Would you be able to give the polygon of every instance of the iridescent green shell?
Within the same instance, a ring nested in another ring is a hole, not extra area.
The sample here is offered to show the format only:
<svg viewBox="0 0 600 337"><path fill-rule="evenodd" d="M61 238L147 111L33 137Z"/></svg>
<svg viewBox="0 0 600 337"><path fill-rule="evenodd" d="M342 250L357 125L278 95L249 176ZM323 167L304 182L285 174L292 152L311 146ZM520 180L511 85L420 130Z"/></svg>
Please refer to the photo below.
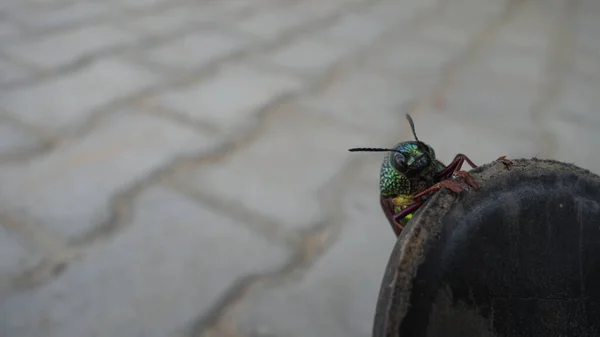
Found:
<svg viewBox="0 0 600 337"><path fill-rule="evenodd" d="M444 165L435 159L435 151L428 145L423 143L412 141L398 143L394 148L404 154L407 160L407 164L421 171L420 177L413 177L412 180L393 166L392 162L393 160L394 152L387 152L382 164L380 174L380 192L383 197L394 197L401 194L405 194L410 195L422 187L421 185L425 183L429 180L433 181L433 175L443 169ZM422 161L415 161L426 153L430 160Z"/></svg>
<svg viewBox="0 0 600 337"><path fill-rule="evenodd" d="M391 153L386 153L385 157L382 164L380 172L380 192L382 196L387 197L391 197L395 196L399 194L410 194L410 182L407 177L394 168L391 163Z"/></svg>
<svg viewBox="0 0 600 337"><path fill-rule="evenodd" d="M400 212L412 203L412 201L410 197L410 195L400 195L398 196L392 200L392 202L394 206L394 213L397 213L396 214ZM413 214L412 213L408 214L404 217L405 218L399 219L399 223L403 226L406 226L409 220L412 218Z"/></svg>

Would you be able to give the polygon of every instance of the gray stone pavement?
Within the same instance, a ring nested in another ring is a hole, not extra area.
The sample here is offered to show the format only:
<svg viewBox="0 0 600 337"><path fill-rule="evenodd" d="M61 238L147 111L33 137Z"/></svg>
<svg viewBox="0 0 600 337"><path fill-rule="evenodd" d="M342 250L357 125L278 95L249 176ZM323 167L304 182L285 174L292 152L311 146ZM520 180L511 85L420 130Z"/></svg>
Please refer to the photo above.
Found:
<svg viewBox="0 0 600 337"><path fill-rule="evenodd" d="M300 336L305 337L369 336L379 284L395 239L378 206L379 154L348 154L347 148L359 146L388 146L411 138L403 113L412 113L421 139L431 144L445 162L461 151L482 164L500 156L556 158L600 173L600 113L596 110L600 100L600 2L592 0L305 0L196 0L5 0L0 3L0 245L0 337Z"/></svg>

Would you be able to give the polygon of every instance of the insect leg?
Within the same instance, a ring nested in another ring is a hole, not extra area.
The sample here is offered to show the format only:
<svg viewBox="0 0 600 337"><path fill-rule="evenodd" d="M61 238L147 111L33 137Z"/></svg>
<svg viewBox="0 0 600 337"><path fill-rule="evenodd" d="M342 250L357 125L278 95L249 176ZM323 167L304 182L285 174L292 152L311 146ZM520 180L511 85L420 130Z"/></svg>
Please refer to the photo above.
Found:
<svg viewBox="0 0 600 337"><path fill-rule="evenodd" d="M462 171L458 171L454 174L458 177L462 177L465 179L466 183L470 185L472 187L477 190L480 186L478 182L468 173L470 172Z"/></svg>
<svg viewBox="0 0 600 337"><path fill-rule="evenodd" d="M465 161L473 168L477 167L468 157L463 154L457 154L451 163L448 165L440 172L436 176L436 178L441 179L447 179L451 177L455 173L461 169Z"/></svg>
<svg viewBox="0 0 600 337"><path fill-rule="evenodd" d="M458 183L452 180L444 180L424 190L413 196L411 197L415 199L419 199L424 196L436 191L442 188L446 188L452 191L457 193L462 191L464 189Z"/></svg>

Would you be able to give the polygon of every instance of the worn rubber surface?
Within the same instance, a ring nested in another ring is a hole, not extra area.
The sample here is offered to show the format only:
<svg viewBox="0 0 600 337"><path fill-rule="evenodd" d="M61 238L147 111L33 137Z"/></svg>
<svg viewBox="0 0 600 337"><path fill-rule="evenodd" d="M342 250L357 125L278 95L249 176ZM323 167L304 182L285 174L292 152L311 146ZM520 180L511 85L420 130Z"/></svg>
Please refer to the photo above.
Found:
<svg viewBox="0 0 600 337"><path fill-rule="evenodd" d="M389 337L442 336L446 337L489 336L600 336L600 177L576 166L549 160L514 160L514 165L508 169L498 161L470 171L482 186L477 192L470 189L458 194L443 190L437 193L418 211L399 237L391 255L381 286L373 328L373 337Z"/></svg>

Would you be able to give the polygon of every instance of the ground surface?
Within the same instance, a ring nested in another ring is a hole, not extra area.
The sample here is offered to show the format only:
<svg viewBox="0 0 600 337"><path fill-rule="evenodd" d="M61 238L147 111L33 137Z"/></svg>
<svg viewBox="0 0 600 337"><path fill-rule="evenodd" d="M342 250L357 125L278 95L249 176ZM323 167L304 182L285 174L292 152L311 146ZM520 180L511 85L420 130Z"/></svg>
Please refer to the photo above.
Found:
<svg viewBox="0 0 600 337"><path fill-rule="evenodd" d="M5 0L0 5L0 334L5 337L324 336L369 336L379 284L395 239L377 204L378 172L382 154L349 154L347 148L361 146L388 146L412 138L403 114L412 113L420 139L430 143L445 162L461 151L480 164L502 156L551 158L568 161L600 173L600 116L598 112L600 76L600 2L592 0L450 0L310 0L304 1L258 0L187 1L183 0Z"/></svg>

